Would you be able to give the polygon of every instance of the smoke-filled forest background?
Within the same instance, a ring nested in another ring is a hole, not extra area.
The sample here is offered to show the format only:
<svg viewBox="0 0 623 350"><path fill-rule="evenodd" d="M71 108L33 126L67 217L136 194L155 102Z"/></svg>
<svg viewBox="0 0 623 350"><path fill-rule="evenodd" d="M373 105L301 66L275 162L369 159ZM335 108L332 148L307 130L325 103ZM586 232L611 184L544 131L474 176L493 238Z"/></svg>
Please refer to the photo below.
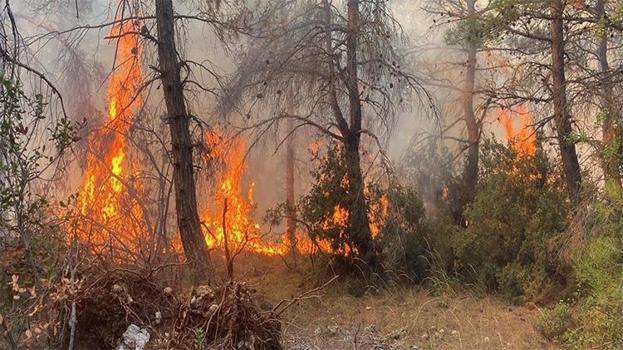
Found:
<svg viewBox="0 0 623 350"><path fill-rule="evenodd" d="M623 349L623 142L622 87L623 3L611 0L63 0L1 0L0 11L0 348L19 349L535 349Z"/></svg>

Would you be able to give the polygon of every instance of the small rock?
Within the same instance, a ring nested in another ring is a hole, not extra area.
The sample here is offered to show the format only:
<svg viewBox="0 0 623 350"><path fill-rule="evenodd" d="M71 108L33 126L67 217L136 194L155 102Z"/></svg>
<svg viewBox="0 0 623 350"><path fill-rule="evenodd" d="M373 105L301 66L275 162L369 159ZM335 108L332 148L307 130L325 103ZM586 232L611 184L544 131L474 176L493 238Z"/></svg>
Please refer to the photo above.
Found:
<svg viewBox="0 0 623 350"><path fill-rule="evenodd" d="M123 291L123 287L122 286L118 284L114 284L112 287L112 291L115 293L121 293Z"/></svg>
<svg viewBox="0 0 623 350"><path fill-rule="evenodd" d="M333 326L327 326L327 329L331 335L336 335L338 331L338 327L335 325L331 325Z"/></svg>
<svg viewBox="0 0 623 350"><path fill-rule="evenodd" d="M150 335L146 329L142 329L132 323L123 334L121 343L116 350L143 350L146 345L150 339Z"/></svg>
<svg viewBox="0 0 623 350"><path fill-rule="evenodd" d="M456 330L452 330L451 333L453 336L456 336L460 333Z"/></svg>
<svg viewBox="0 0 623 350"><path fill-rule="evenodd" d="M160 311L155 312L156 324L160 324L162 319L162 315Z"/></svg>
<svg viewBox="0 0 623 350"><path fill-rule="evenodd" d="M490 341L489 337L484 337L484 339L483 339L485 343L489 343Z"/></svg>
<svg viewBox="0 0 623 350"><path fill-rule="evenodd" d="M165 294L169 296L172 295L173 291L174 290L170 287L165 287L163 291L164 293Z"/></svg>
<svg viewBox="0 0 623 350"><path fill-rule="evenodd" d="M371 306L367 306L366 305L365 310L370 310L373 308Z"/></svg>

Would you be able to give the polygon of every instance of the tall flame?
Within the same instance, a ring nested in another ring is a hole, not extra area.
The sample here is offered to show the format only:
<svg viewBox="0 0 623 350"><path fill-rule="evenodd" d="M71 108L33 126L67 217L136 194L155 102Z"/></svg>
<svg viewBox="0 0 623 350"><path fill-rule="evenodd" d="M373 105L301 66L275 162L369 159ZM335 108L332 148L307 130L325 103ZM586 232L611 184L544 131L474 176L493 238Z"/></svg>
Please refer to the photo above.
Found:
<svg viewBox="0 0 623 350"><path fill-rule="evenodd" d="M82 238L89 241L97 250L106 247L112 249L118 248L131 253L138 252L138 238L144 234L145 230L142 222L144 218L143 211L135 196L131 195L128 187L131 182L134 190L141 187L140 181L133 180L131 175L137 166L128 160L128 147L126 136L138 106L143 102L140 96L140 86L143 76L139 61L143 49L136 35L128 34L139 31L139 22L127 20L116 23L111 29L110 36L117 39L116 56L116 66L111 76L107 91L108 117L104 128L92 134L89 138L90 151L87 156L87 161L82 188L78 197L79 209L84 218L90 220L82 226Z"/></svg>
<svg viewBox="0 0 623 350"><path fill-rule="evenodd" d="M245 170L245 159L246 143L240 136L227 141L221 134L213 130L205 134L205 139L210 151L210 158L224 162L223 167L216 173L214 189L214 205L206 208L201 216L202 221L205 225L205 238L209 247L223 247L226 234L230 251L248 250L268 255L278 255L285 253L285 248L279 243L269 244L260 236L260 225L254 222L252 218L252 213L255 206L253 191L255 184L251 183L247 190L243 190L243 178Z"/></svg>
<svg viewBox="0 0 623 350"><path fill-rule="evenodd" d="M507 109L498 109L498 118L504 130L506 139L510 147L514 150L518 157L531 157L535 155L536 151L536 135L533 125L533 119L527 109L524 105L519 105L514 113ZM519 121L519 128L515 129L516 121Z"/></svg>

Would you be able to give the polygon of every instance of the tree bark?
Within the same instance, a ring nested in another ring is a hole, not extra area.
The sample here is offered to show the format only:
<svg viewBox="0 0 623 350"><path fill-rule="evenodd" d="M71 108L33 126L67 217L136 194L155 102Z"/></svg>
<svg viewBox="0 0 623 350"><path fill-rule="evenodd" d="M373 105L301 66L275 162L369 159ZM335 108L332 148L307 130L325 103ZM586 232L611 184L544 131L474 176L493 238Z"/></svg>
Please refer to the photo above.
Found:
<svg viewBox="0 0 623 350"><path fill-rule="evenodd" d="M345 144L344 154L349 185L348 191L349 195L349 205L348 230L349 236L357 249L359 256L363 258L365 262L372 263L375 259L376 253L374 249L373 244L368 215L368 205L365 197L364 188L364 181L362 173L359 151L359 137L347 137Z"/></svg>
<svg viewBox="0 0 623 350"><path fill-rule="evenodd" d="M349 131L344 135L345 159L349 183L349 193L351 204L349 215L349 231L360 256L370 263L375 257L368 215L368 208L364 191L364 184L359 151L362 126L362 108L358 84L357 59L357 49L360 23L359 0L348 0L348 18L346 42L346 54L347 58L346 67L346 80L349 102Z"/></svg>
<svg viewBox="0 0 623 350"><path fill-rule="evenodd" d="M207 245L201 230L197 209L196 192L193 169L192 141L189 129L189 117L186 108L175 43L175 32L172 0L156 0L156 16L158 36L158 51L160 71L168 117L167 118L171 140L177 223L185 255L190 262L194 273L195 282L206 281L211 284L215 282L214 272Z"/></svg>
<svg viewBox="0 0 623 350"><path fill-rule="evenodd" d="M564 172L565 179L569 193L574 197L579 194L581 182L581 172L574 140L572 140L572 125L570 119L568 103L567 99L564 56L564 28L563 17L564 5L563 0L551 0L551 45L552 67L552 87L553 97L554 119Z"/></svg>
<svg viewBox="0 0 623 350"><path fill-rule="evenodd" d="M474 107L474 96L477 56L477 46L476 42L477 38L468 38L467 46L466 77L465 75L464 89L462 99L462 108L467 131L468 139L467 157L463 177L464 177L465 191L464 200L462 200L461 211L464 211L465 206L473 201L475 194L478 181L479 163L479 154L480 126L476 118ZM468 20L474 20L475 6L475 0L468 0L467 3L469 17Z"/></svg>
<svg viewBox="0 0 623 350"><path fill-rule="evenodd" d="M608 35L606 27L600 37L597 45L596 54L598 60L600 95L600 103L602 119L602 142L603 146L602 155L602 164L605 181L615 184L619 189L621 186L621 175L619 167L620 145L620 140L618 140L617 123L618 110L616 108L614 101L613 88L608 58ZM605 0L598 0L595 7L596 19L599 23L606 20L605 7Z"/></svg>
<svg viewBox="0 0 623 350"><path fill-rule="evenodd" d="M294 119L290 118L289 117L287 130L288 134L288 138L286 146L286 204L287 208L286 231L286 236L289 242L289 249L296 266L296 258L298 254L297 248L296 225L295 192L295 141L293 132L294 130ZM290 115L294 115L294 109L293 94L290 88L287 98L288 100L287 113Z"/></svg>

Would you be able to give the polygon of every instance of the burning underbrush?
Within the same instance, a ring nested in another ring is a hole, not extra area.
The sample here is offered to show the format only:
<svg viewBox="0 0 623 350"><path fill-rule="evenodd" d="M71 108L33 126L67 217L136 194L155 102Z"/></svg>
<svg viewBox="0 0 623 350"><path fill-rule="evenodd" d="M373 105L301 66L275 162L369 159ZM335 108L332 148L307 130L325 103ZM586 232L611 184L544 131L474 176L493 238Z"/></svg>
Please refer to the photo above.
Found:
<svg viewBox="0 0 623 350"><path fill-rule="evenodd" d="M75 324L75 330L65 333L63 343L73 342L74 348L103 349L117 348L123 340L125 331L132 325L141 330L149 344L148 349L192 348L245 349L280 349L281 324L276 311L261 308L258 295L243 283L231 282L213 289L202 285L189 290L177 289L163 283L163 279L154 272L141 272L128 269L117 269L83 275L84 279L76 279L69 289L66 283L59 286L53 294L55 301L52 314L63 315L70 320L59 320L58 324ZM75 316L64 312L75 306Z"/></svg>

